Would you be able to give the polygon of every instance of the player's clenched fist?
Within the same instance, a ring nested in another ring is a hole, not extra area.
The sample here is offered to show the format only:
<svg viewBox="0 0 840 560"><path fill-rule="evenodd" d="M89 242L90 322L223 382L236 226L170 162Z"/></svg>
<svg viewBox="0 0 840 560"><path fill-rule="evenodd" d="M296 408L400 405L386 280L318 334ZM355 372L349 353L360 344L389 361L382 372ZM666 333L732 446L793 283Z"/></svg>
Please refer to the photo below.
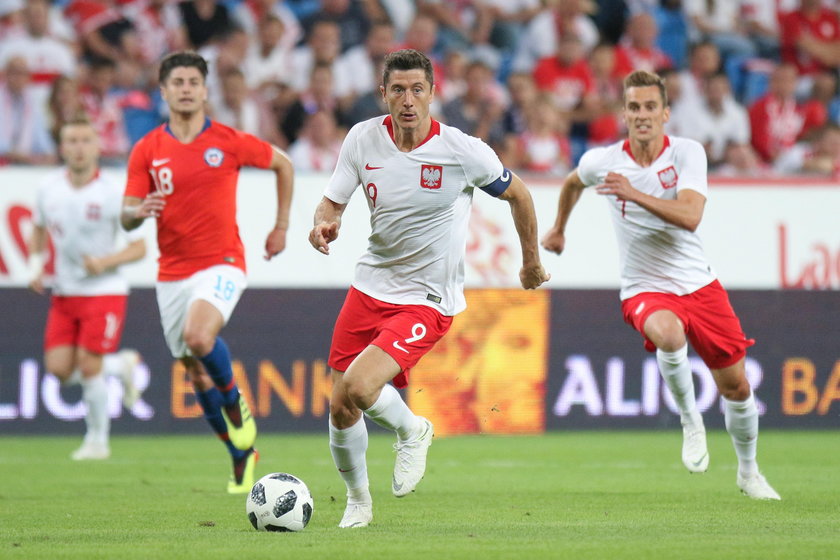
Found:
<svg viewBox="0 0 840 560"><path fill-rule="evenodd" d="M329 223L323 222L314 226L310 233L309 238L310 244L316 249L324 254L329 254L329 248L328 244L335 240L338 236L338 230L339 226L337 222L331 222Z"/></svg>
<svg viewBox="0 0 840 560"><path fill-rule="evenodd" d="M542 265L538 263L534 265L522 267L520 271L520 278L521 284L524 289L534 289L550 279L550 274L546 273Z"/></svg>

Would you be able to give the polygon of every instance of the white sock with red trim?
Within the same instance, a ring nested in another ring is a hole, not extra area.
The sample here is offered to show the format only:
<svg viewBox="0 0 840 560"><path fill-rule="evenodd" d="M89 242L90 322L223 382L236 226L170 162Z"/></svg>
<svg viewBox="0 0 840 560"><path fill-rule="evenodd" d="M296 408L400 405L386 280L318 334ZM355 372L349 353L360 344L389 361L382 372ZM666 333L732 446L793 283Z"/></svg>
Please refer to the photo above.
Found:
<svg viewBox="0 0 840 560"><path fill-rule="evenodd" d="M411 411L398 392L391 384L385 384L382 389L380 395L372 406L363 412L381 426L396 432L401 442L410 439L418 433L422 427L417 416Z"/></svg>
<svg viewBox="0 0 840 560"><path fill-rule="evenodd" d="M369 486L366 462L366 450L368 446L368 434L363 416L357 423L345 429L338 429L329 420L329 445L334 462L348 490L348 497L367 503L370 503Z"/></svg>

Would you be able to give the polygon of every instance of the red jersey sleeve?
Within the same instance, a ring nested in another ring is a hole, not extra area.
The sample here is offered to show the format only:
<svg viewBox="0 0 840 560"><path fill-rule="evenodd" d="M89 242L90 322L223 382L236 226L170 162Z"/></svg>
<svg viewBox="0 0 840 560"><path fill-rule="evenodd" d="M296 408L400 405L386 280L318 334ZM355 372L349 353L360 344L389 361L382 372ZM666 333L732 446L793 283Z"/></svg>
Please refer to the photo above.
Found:
<svg viewBox="0 0 840 560"><path fill-rule="evenodd" d="M149 172L147 144L144 138L140 140L132 150L130 154L127 169L127 181L124 196L129 197L145 198L154 188L152 177Z"/></svg>
<svg viewBox="0 0 840 560"><path fill-rule="evenodd" d="M250 166L265 169L270 166L273 156L273 149L271 144L252 135L241 131L236 131L236 137L233 146L235 147L237 158L241 166Z"/></svg>

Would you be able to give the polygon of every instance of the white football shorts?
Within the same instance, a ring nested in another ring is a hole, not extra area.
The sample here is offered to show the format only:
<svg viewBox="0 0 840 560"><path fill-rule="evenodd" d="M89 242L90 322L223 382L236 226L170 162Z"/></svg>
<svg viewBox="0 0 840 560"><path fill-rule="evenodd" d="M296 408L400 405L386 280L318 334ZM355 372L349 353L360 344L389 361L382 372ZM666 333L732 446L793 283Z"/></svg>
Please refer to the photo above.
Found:
<svg viewBox="0 0 840 560"><path fill-rule="evenodd" d="M204 300L211 304L222 314L226 325L247 285L246 276L242 270L236 267L227 265L218 265L198 272L183 280L160 282L156 282L156 293L165 340L173 357L178 358L190 356L191 352L186 346L183 335L188 311L192 303L197 300Z"/></svg>

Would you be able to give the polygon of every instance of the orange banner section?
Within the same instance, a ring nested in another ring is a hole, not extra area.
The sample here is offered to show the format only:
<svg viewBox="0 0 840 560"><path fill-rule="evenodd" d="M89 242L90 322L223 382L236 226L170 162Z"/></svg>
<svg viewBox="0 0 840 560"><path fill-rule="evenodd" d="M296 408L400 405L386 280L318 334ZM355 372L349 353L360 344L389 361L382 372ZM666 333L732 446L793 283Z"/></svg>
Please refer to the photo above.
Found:
<svg viewBox="0 0 840 560"><path fill-rule="evenodd" d="M409 405L415 413L432 420L437 435L488 433L521 434L544 432L545 426L545 398L547 374L550 298L549 290L530 291L500 290L468 290L466 296L468 309L456 317L448 334L412 370L406 396Z"/></svg>

